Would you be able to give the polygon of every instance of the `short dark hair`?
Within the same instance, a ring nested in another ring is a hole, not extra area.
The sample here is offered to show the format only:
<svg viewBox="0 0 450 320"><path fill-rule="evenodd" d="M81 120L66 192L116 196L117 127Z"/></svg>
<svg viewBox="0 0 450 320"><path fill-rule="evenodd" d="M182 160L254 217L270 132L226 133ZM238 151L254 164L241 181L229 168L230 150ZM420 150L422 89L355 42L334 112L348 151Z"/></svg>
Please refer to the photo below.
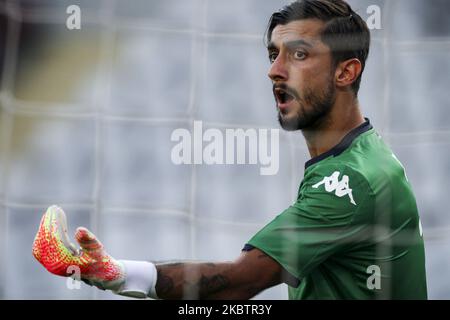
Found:
<svg viewBox="0 0 450 320"><path fill-rule="evenodd" d="M356 13L352 9L349 4L342 0L297 0L282 8L271 16L266 33L268 44L271 40L272 32L277 25L284 25L296 20L313 19L318 19L326 23L321 35L322 41L331 49L332 60L335 67L341 62L352 58L356 58L362 63L362 72L352 85L353 92L357 95L360 87L361 77L365 67L365 63L369 53L370 41L370 32L364 20Z"/></svg>

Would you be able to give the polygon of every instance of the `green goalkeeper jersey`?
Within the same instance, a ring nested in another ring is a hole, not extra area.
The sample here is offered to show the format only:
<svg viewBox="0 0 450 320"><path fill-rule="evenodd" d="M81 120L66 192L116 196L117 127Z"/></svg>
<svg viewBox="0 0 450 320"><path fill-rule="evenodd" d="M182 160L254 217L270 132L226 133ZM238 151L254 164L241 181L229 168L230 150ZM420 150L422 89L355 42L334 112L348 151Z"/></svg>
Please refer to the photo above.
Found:
<svg viewBox="0 0 450 320"><path fill-rule="evenodd" d="M284 268L290 299L427 299L424 245L421 225L414 195L403 166L366 119L365 123L348 133L339 144L327 152L305 163L304 178L299 187L297 200L251 238L243 250L250 250L255 247L272 257Z"/></svg>

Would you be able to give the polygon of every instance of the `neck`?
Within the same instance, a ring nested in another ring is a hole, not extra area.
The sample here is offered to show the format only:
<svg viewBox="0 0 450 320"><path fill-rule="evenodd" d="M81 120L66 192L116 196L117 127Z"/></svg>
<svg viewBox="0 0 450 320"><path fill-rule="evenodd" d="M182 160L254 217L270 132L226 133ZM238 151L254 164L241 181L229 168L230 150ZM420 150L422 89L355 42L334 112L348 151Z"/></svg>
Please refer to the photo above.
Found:
<svg viewBox="0 0 450 320"><path fill-rule="evenodd" d="M323 119L313 128L302 129L302 132L305 138L309 151L311 157L313 158L322 154L328 151L338 144L349 132L360 125L365 122L365 120L359 108L357 99L351 96L345 95L347 96L337 98L329 114Z"/></svg>

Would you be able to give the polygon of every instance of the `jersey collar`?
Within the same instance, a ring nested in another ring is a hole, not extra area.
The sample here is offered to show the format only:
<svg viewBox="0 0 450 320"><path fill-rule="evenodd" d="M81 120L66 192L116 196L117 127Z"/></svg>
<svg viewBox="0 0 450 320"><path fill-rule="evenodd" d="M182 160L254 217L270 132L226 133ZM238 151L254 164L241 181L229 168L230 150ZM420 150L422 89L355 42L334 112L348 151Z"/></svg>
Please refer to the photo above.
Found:
<svg viewBox="0 0 450 320"><path fill-rule="evenodd" d="M330 156L338 156L348 148L357 137L373 128L368 118L365 118L365 122L356 128L350 131L338 144L328 151L307 161L305 164L305 170L312 165Z"/></svg>

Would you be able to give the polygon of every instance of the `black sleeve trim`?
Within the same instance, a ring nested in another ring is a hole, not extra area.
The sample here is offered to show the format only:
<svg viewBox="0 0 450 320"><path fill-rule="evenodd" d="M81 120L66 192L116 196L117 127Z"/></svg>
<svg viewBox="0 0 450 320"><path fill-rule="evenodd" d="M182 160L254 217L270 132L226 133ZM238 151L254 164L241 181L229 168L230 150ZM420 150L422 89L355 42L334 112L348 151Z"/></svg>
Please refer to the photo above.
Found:
<svg viewBox="0 0 450 320"><path fill-rule="evenodd" d="M300 280L296 277L293 275L282 266L283 271L282 274L282 282L292 287L296 288L299 286L300 282ZM245 244L242 250L243 251L250 251L255 248L255 247L249 244Z"/></svg>
<svg viewBox="0 0 450 320"><path fill-rule="evenodd" d="M249 244L245 244L242 250L243 251L250 251L255 248L255 247Z"/></svg>

